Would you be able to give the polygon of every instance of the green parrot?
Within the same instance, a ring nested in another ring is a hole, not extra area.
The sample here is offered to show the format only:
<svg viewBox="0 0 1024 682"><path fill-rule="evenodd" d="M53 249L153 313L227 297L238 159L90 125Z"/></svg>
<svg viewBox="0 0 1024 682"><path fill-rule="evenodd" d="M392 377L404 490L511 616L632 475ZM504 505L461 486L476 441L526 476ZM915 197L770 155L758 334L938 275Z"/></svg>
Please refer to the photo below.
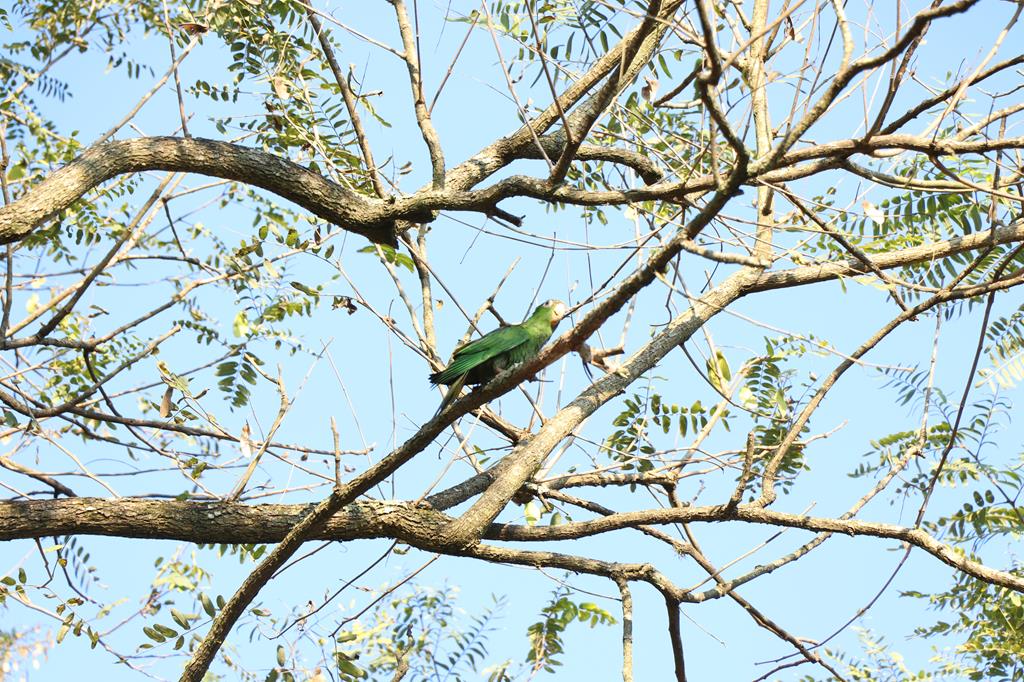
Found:
<svg viewBox="0 0 1024 682"><path fill-rule="evenodd" d="M537 307L530 317L520 324L501 327L488 333L481 338L461 346L455 350L452 360L446 368L430 375L429 380L435 385L443 384L449 386L437 413L441 412L458 397L464 384L477 385L486 383L504 370L528 360L537 355L567 312L566 304L557 300L548 300Z"/></svg>

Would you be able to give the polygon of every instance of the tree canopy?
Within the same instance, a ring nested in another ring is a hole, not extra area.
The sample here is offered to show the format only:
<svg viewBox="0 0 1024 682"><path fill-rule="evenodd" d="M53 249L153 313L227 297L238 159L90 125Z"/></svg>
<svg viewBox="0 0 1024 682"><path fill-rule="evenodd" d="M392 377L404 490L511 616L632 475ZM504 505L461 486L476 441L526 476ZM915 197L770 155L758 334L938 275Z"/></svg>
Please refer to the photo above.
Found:
<svg viewBox="0 0 1024 682"><path fill-rule="evenodd" d="M1024 263L1021 2L777 0L497 0L429 5L399 0L343 6L299 0L16 1L0 9L0 271L0 435L1 661L4 675L42 664L181 680L535 679L553 673L590 679L1024 679L1024 578L1015 546L1024 531L1022 433L1012 420L1015 392L1024 374ZM566 301L569 312L541 352L445 405L427 382L465 342L521 320L546 299Z"/></svg>

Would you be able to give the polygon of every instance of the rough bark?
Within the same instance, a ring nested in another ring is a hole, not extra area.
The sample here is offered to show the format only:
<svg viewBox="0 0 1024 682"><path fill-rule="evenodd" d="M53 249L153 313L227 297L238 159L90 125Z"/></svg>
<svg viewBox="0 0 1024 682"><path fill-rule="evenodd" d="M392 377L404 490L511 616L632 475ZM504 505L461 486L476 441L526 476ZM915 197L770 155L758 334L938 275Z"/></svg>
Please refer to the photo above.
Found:
<svg viewBox="0 0 1024 682"><path fill-rule="evenodd" d="M396 225L385 202L365 197L339 185L300 165L270 153L226 142L196 138L150 137L104 143L91 148L66 166L50 175L19 200L0 209L0 243L11 243L20 240L48 219L65 210L85 194L102 183L119 175L152 170L187 172L243 182L272 192L343 228L361 235L373 242L397 246Z"/></svg>
<svg viewBox="0 0 1024 682"><path fill-rule="evenodd" d="M0 501L0 540L36 538L58 535L99 535L146 539L167 539L200 543L269 543L281 541L316 505L248 505L220 502L163 501L136 499L69 498L60 500ZM532 526L492 524L483 535L485 539L520 542L565 541L643 525L703 522L740 522L902 541L919 548L953 568L989 583L1024 593L1024 577L990 567L973 560L919 528L845 518L814 517L767 510L753 505L715 505L626 512L557 526ZM505 550L480 544L466 546L445 537L444 529L453 519L424 505L409 502L364 500L346 505L307 539L344 540L382 538L397 539L421 549L507 562L511 557L498 558ZM578 570L598 572L597 563L588 564L586 558L542 552L520 553L520 560ZM635 565L636 574L650 577L651 566ZM675 596L681 600L698 601L680 590Z"/></svg>
<svg viewBox="0 0 1024 682"><path fill-rule="evenodd" d="M316 504L248 505L237 503L165 500L80 498L0 502L0 540L38 538L56 535L98 535L129 538L174 540L202 543L278 543ZM401 502L354 502L336 514L312 539L348 540L387 537L420 541L450 521L450 517L425 507Z"/></svg>

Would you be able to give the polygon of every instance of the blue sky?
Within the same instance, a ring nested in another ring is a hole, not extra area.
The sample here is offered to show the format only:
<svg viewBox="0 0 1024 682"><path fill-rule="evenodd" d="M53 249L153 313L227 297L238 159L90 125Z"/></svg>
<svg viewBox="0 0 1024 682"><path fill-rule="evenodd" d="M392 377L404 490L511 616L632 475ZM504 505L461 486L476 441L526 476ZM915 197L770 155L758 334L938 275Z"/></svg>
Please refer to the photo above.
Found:
<svg viewBox="0 0 1024 682"><path fill-rule="evenodd" d="M435 411L440 396L428 388L425 362L398 344L371 316L324 309L295 325L315 349L328 342L338 374L306 353L276 356L266 347L263 359L281 363L289 387L302 387L280 433L281 440L329 447L328 418L336 416L347 449L374 443L377 458L410 434ZM589 266L598 282L618 265L625 251L601 251L588 264L582 252L524 245L478 216L440 217L431 231L431 262L464 305L474 310L518 255L524 258L496 301L503 316L514 322L527 314L532 300L576 298L589 291ZM804 559L740 590L751 602L796 635L819 640L848 619L878 591L901 554L892 542L836 537ZM809 451L810 471L779 505L788 511L838 515L863 493L865 481L847 478L876 436L917 426L921 415L911 406L894 408L895 394L875 368L851 370L815 418L813 432L839 430ZM836 282L739 301L734 310L776 327L829 340L849 352L896 312L879 289L847 283L846 292ZM470 41L433 115L451 165L516 126L515 110L497 73L490 36L480 31ZM417 576L419 585L458 585L461 608L477 614L495 593L511 598L491 643L491 661L523 657L527 649L525 631L564 575L443 558ZM752 623L734 603L725 599L682 608L687 665L693 679L751 680L770 668L750 663L787 655L792 649ZM384 90L374 103L393 128L366 121L376 157L415 164L401 187L411 192L430 178L425 151L411 115L404 64L345 37L340 62L354 64L367 89ZM53 75L70 83L73 96L65 102L42 100L63 132L78 128L80 140L92 140L131 107L152 80L129 80L92 53L62 63ZM280 575L259 597L276 614L322 599L376 558L388 543L374 541L332 546ZM949 581L949 568L916 552L885 596L858 625L883 631L913 669L930 659L932 642L901 639L930 618L922 603L897 597L901 589L939 589ZM130 598L118 613L127 614L149 590L155 557L195 551L173 542L82 538L102 579L97 599ZM1011 5L995 2L963 19L937 26L918 56L920 76L938 81L981 60L980 52L958 53L958 35L988 32L1005 21ZM647 586L634 586L636 680L665 680L671 671L662 598ZM501 207L526 216L525 229L544 237L612 244L633 237L634 225L620 214L606 226L585 226L577 211L548 212L536 202L515 199ZM570 629L560 679L613 679L620 665L619 626ZM578 542L566 549L613 560L651 561L681 585L695 584L703 577L693 564L625 532ZM56 681L87 671L108 680L139 678L80 639L68 638L30 679ZM355 237L348 237L338 256L348 274L372 303L405 323L404 312L388 277ZM960 316L945 323L937 382L954 397L962 388L979 325L975 317ZM682 353L674 353L633 390L641 393L650 387L675 403L715 402ZM448 24L440 37L445 2L421 7L427 90L432 93L464 31L464 24ZM867 358L878 365L927 364L935 321L928 317L899 330ZM721 565L776 534L774 529L715 524L694 527L708 557ZM709 331L734 366L762 348L767 331L726 313L711 320ZM448 461L437 444L417 457L382 494L399 498L417 497ZM157 280L160 273L139 269L82 302L112 306L129 317L134 298L151 290L137 286ZM182 67L182 82L221 81L228 54L211 34ZM587 384L577 357L571 356L549 370L544 405L551 412ZM397 42L388 5L378 2L365 7L333 6L328 10L383 40ZM168 86L135 119L146 135L169 134L178 124L175 94ZM198 217L231 245L253 234L250 210L231 206ZM651 290L628 330L627 353L641 345L667 315L660 303L666 291ZM204 551L201 564L215 575L209 593L229 595L252 566ZM401 579L430 556L414 550L389 559L357 584L376 588ZM808 536L792 529L733 568L752 567L795 549ZM132 35L131 54L162 74L168 58L164 40ZM301 260L291 272L307 284L326 282L330 293L352 293L325 265ZM0 572L20 565L40 569L34 542L0 544ZM448 352L466 327L457 307L447 304L437 314L441 352ZM276 409L276 395L262 389L250 414L220 412L228 425L254 419L266 426ZM233 638L255 667L273 665L273 644L247 644L252 624L241 624ZM881 498L864 510L861 518L912 524L916 505L895 511ZM124 481L120 494L174 493L181 483L155 477ZM732 476L712 475L679 495L707 500L732 488ZM596 441L606 436L621 405L613 402L592 417L584 433ZM198 349L183 334L160 355L170 366L190 362ZM323 617L338 619L362 608L367 593L350 590ZM188 97L193 135L218 137L202 104ZM606 581L572 575L573 587L614 598L617 591ZM816 133L820 138L847 136L858 109L848 119L827 120ZM88 463L97 471L121 471L120 457L90 449ZM690 288L699 289L707 264L684 256L683 269ZM599 491L593 498L615 508L641 503L618 491ZM37 622L36 613L12 607L2 614L6 627ZM523 420L526 402L514 392L500 402L503 414ZM125 651L144 641L139 622L114 641ZM544 104L546 87L518 82L521 98ZM153 674L174 678L181 659L153 660ZM229 320L242 302L221 296L211 307ZM1022 439L1019 425L1008 426L1000 441L1015 453ZM736 447L736 430L713 437L707 449ZM982 554L992 565L1007 565L1003 547L989 547ZM858 653L854 631L849 628L835 643ZM560 466L586 465L582 450L573 448ZM809 369L823 376L836 359L812 359ZM618 616L617 601L582 594ZM726 212L749 212L752 190ZM777 679L795 679L812 671L805 666L778 674ZM311 499L300 492L265 500L292 503ZM522 507L513 507L501 519L521 522ZM276 485L293 473L282 467L271 471ZM358 422L350 412L339 378L355 404ZM467 472L455 469L442 484L456 483ZM608 324L614 337L623 324L621 314ZM233 477L211 477L212 485L229 486ZM702 340L694 338L690 352L706 352ZM1012 293L999 302L1004 311L1014 304ZM934 506L941 510L945 491L939 491ZM403 274L405 286L415 287L413 275ZM153 173L137 196L155 184ZM268 84L248 82L254 92ZM500 233L478 234L473 226Z"/></svg>

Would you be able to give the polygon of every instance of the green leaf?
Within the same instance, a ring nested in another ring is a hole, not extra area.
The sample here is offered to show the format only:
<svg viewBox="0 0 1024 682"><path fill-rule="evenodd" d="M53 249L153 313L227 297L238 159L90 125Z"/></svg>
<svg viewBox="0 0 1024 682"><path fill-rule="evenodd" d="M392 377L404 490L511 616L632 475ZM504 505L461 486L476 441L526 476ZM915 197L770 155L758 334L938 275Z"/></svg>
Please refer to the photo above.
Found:
<svg viewBox="0 0 1024 682"><path fill-rule="evenodd" d="M167 639L153 628L147 626L143 628L143 633L152 640L162 644Z"/></svg>
<svg viewBox="0 0 1024 682"><path fill-rule="evenodd" d="M202 608L208 616L212 618L216 616L216 608L208 595L204 593L200 593L199 598Z"/></svg>
<svg viewBox="0 0 1024 682"><path fill-rule="evenodd" d="M315 297L319 296L319 292L299 282L294 281L289 284L295 289L301 292Z"/></svg>
<svg viewBox="0 0 1024 682"><path fill-rule="evenodd" d="M356 678L361 678L366 677L367 673L349 660L338 657L338 665L339 671Z"/></svg>
<svg viewBox="0 0 1024 682"><path fill-rule="evenodd" d="M731 379L731 372L727 360L721 351L716 351L714 356L708 359L706 366L709 380L714 388L720 393L724 394L726 390L727 384Z"/></svg>
<svg viewBox="0 0 1024 682"><path fill-rule="evenodd" d="M177 637L179 633L174 629L164 625L160 624L155 624L153 627L154 630L160 634L168 638Z"/></svg>
<svg viewBox="0 0 1024 682"><path fill-rule="evenodd" d="M542 515L542 507L533 500L532 500L525 505L524 512L525 518L527 525L535 525Z"/></svg>
<svg viewBox="0 0 1024 682"><path fill-rule="evenodd" d="M171 608L170 610L172 618L177 624L186 630L190 628L189 621L189 617L177 610L178 609Z"/></svg>
<svg viewBox="0 0 1024 682"><path fill-rule="evenodd" d="M243 337L247 336L251 329L249 319L244 311L239 311L235 316L232 327L233 333L236 337Z"/></svg>

